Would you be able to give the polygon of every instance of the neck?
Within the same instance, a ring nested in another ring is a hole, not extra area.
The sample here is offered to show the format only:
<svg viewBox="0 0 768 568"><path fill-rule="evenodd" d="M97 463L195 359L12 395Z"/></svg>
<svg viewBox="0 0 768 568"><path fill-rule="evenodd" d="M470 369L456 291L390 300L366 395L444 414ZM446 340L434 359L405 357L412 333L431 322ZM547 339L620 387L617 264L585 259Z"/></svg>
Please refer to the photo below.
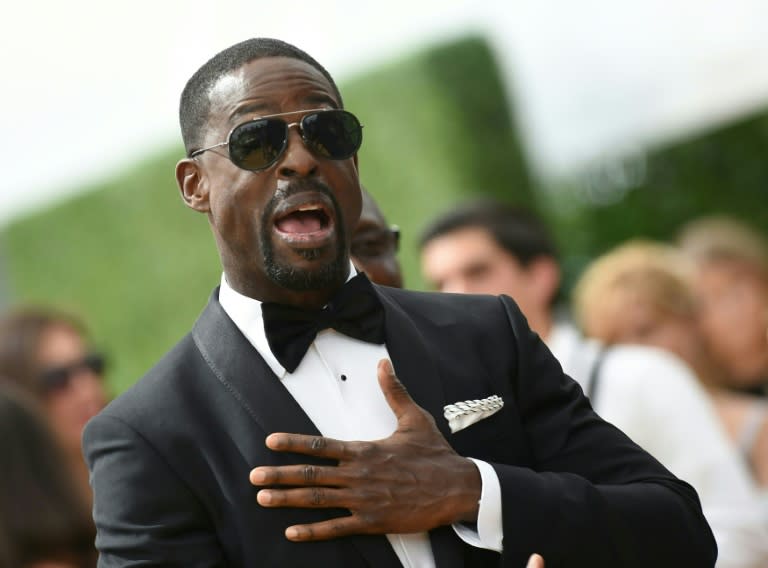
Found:
<svg viewBox="0 0 768 568"><path fill-rule="evenodd" d="M553 324L552 314L547 311L532 311L530 314L526 313L525 315L532 330L536 332L543 340L547 340L552 330Z"/></svg>

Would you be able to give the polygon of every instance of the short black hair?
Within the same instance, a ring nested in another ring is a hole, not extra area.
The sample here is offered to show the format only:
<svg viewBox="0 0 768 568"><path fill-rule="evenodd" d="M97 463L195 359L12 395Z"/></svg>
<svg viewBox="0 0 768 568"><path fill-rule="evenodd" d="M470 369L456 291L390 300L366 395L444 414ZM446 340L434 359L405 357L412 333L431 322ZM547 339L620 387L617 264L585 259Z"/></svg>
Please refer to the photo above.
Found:
<svg viewBox="0 0 768 568"><path fill-rule="evenodd" d="M179 114L182 137L187 155L200 148L202 141L202 133L209 116L210 108L209 92L221 77L236 70L253 60L268 57L287 57L303 61L320 71L329 82L341 108L343 108L343 101L337 86L328 71L306 52L281 40L270 38L252 38L229 47L215 55L196 71L186 84L181 96Z"/></svg>
<svg viewBox="0 0 768 568"><path fill-rule="evenodd" d="M542 220L532 211L494 200L479 200L462 205L444 214L436 219L422 232L419 242L420 249L424 248L431 240L467 228L478 228L487 230L496 243L518 260L521 265L526 266L537 258L544 257L558 258L558 252L552 236Z"/></svg>

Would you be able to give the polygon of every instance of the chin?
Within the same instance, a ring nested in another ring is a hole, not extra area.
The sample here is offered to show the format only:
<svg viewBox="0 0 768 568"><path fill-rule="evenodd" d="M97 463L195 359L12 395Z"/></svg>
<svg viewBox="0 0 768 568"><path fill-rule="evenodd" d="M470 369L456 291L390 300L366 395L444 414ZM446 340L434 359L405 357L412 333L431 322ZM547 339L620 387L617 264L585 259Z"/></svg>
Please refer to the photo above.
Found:
<svg viewBox="0 0 768 568"><path fill-rule="evenodd" d="M323 259L325 251L321 249L301 249L294 254L300 258L289 262L285 259L273 257L265 259L266 275L274 282L284 288L295 291L325 290L339 286L343 283L348 273L349 259L343 255L335 255L330 259Z"/></svg>

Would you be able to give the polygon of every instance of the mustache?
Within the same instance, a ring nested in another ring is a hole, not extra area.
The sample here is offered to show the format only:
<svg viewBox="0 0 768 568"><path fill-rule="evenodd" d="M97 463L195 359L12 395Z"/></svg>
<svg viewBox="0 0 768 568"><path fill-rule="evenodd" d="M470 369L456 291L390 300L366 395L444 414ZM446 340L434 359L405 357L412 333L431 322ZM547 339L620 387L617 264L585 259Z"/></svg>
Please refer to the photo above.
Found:
<svg viewBox="0 0 768 568"><path fill-rule="evenodd" d="M321 193L328 197L335 204L335 196L329 186L317 179L304 178L300 179L292 180L286 184L279 185L275 191L271 200L275 201L287 198L293 195L304 192L316 192Z"/></svg>

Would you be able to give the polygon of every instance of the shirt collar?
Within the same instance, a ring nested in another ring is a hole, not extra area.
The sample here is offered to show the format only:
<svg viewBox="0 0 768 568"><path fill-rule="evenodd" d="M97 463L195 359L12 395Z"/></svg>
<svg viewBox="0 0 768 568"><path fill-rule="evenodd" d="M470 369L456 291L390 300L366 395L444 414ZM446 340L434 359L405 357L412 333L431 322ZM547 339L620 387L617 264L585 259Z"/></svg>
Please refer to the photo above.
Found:
<svg viewBox="0 0 768 568"><path fill-rule="evenodd" d="M256 299L245 296L231 288L226 279L226 275L222 273L219 295L219 302L224 310L252 345L260 354L278 378L282 378L288 373L273 354L269 346L264 329L262 313L262 302ZM347 281L354 277L358 272L350 261L350 268Z"/></svg>

